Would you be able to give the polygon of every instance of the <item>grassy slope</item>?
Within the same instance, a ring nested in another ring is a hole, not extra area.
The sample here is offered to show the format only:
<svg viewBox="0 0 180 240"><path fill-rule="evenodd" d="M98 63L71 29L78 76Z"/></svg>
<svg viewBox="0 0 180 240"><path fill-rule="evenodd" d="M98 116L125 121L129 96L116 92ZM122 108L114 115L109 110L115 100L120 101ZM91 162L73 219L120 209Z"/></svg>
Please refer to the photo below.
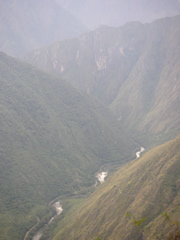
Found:
<svg viewBox="0 0 180 240"><path fill-rule="evenodd" d="M53 240L69 239L80 240L96 240L99 236L101 240L132 240L142 239L142 232L133 223L131 218L126 216L127 211L134 219L138 220L146 218L141 227L144 231L145 239L151 240L156 239L164 239L173 230L177 229L177 226L172 222L179 221L179 211L180 191L179 187L180 153L180 138L177 138L167 143L157 147L146 153L140 158L124 166L103 184L97 190L82 206L78 211L74 211L72 219L68 219L68 223L64 229L60 230ZM172 221L168 221L161 214L167 212Z"/></svg>
<svg viewBox="0 0 180 240"><path fill-rule="evenodd" d="M71 193L94 183L94 179L93 175L98 169L101 164L112 161L122 161L128 157L133 150L135 146L126 136L123 131L116 129L116 124L102 105L94 99L81 94L60 79L42 72L24 63L9 57L1 52L0 57L0 121L1 125L0 130L0 189L1 193L0 202L0 239L21 239L26 230L36 222L36 216L41 217L47 210L47 205L50 200L59 195L64 194Z"/></svg>

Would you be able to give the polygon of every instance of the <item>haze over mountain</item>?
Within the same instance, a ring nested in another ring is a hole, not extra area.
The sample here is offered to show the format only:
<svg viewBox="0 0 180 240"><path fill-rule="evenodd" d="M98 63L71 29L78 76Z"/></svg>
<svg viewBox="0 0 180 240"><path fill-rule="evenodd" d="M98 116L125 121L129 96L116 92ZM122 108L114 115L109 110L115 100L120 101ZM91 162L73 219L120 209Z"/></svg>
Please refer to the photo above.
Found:
<svg viewBox="0 0 180 240"><path fill-rule="evenodd" d="M174 0L28 0L0 0L0 49L12 56L20 57L26 63L0 52L0 227L0 240L132 240L166 240L172 230L176 232L180 224L179 214L180 192L180 181L179 177L180 167L180 107L180 14L180 0ZM56 215L54 203L58 203L63 211L60 215ZM140 157L139 149L147 151ZM98 28L87 33L87 28ZM102 180L102 176L107 176L107 182ZM168 142L161 146L156 146L163 142ZM40 237L32 238L37 233Z"/></svg>
<svg viewBox="0 0 180 240"><path fill-rule="evenodd" d="M63 225L59 225L59 232L52 240L74 239L75 240L113 240L137 240L178 239L174 237L168 238L170 233L179 230L180 216L180 211L179 207L180 199L180 181L179 177L180 161L180 138L177 138L148 152L143 156L124 166L111 177L100 187L92 195L80 208L74 210L71 215L64 221Z"/></svg>
<svg viewBox="0 0 180 240"><path fill-rule="evenodd" d="M117 123L109 113L99 102L85 94L80 94L73 88L59 78L50 75L40 71L26 64L1 53L0 56L0 127L0 190L1 194L0 201L0 239L8 239L17 240L22 239L26 232L32 225L36 223L37 216L41 219L43 215L49 213L48 206L48 202L59 195L68 194L72 194L95 184L95 180L94 175L102 164L115 161L122 163L130 159L137 145L121 130L117 127Z"/></svg>
<svg viewBox="0 0 180 240"><path fill-rule="evenodd" d="M1 36L0 43L0 50L17 57L33 49L41 47L51 43L52 42L75 37L87 31L87 27L92 29L99 27L100 25L119 26L130 21L150 22L156 19L168 16L176 15L180 13L180 2L177 0L161 0L157 1L153 0L131 0L127 1L123 0L105 0L92 0L94 1L80 0L76 1L72 0L45 0L41 1L31 0L11 0L3 1L0 1L0 32Z"/></svg>
<svg viewBox="0 0 180 240"><path fill-rule="evenodd" d="M78 18L91 29L99 27L100 25L119 26L123 24L131 21L150 22L156 19L175 15L180 14L180 2L177 0L128 0L94 0L88 1L90 0L55 0L60 4Z"/></svg>
<svg viewBox="0 0 180 240"><path fill-rule="evenodd" d="M78 19L64 9L54 0L45 0L41 1L31 0L9 0L5 1L1 0L0 3L0 33L1 37L0 42L0 50L5 52L13 56L19 56L24 53L33 49L44 46L50 43L55 41L74 37L79 35L87 29Z"/></svg>
<svg viewBox="0 0 180 240"><path fill-rule="evenodd" d="M94 31L89 32L74 40L63 41L55 43L45 48L39 49L32 52L23 57L24 60L42 69L61 76L77 88L87 92L96 96L116 114L117 118L124 127L133 130L146 134L160 134L170 136L176 135L179 130L179 118L180 114L179 109L180 101L179 97L180 87L179 83L180 55L180 47L179 43L180 35L180 15L174 17L158 20L150 24L143 24L136 22L128 23L121 27L117 28L107 27L103 26Z"/></svg>

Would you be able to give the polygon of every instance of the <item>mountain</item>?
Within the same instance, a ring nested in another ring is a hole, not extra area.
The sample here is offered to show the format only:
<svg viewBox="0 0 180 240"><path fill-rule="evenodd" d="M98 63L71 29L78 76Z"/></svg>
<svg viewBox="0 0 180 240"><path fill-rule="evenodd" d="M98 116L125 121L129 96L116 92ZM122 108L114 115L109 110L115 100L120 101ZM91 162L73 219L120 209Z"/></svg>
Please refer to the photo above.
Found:
<svg viewBox="0 0 180 240"><path fill-rule="evenodd" d="M88 29L75 17L64 9L54 0L46 0L40 1L30 0L32 1L24 0L9 0L7 1L0 1L0 33L1 37L0 42L0 50L5 52L12 56L19 56L27 52L36 48L44 46L58 40L66 39L74 37L79 35Z"/></svg>
<svg viewBox="0 0 180 240"><path fill-rule="evenodd" d="M180 163L180 139L179 137L163 145L157 147L146 153L141 157L129 163L121 168L95 191L89 199L77 210L72 213L73 216L68 218L64 224L63 230L59 225L59 232L52 240L74 239L75 240L113 240L132 240L179 239L177 238L166 238L171 234L179 230L180 214L179 204L180 200L180 181L179 177Z"/></svg>
<svg viewBox="0 0 180 240"><path fill-rule="evenodd" d="M73 40L63 41L55 43L44 48L33 51L22 58L24 60L42 69L61 76L77 88L87 92L96 96L115 113L121 125L136 132L145 136L144 139L149 135L153 135L152 139L154 140L154 135L161 135L165 136L166 140L176 135L179 130L179 107L180 102L179 95L180 87L179 83L180 53L180 47L179 43L180 35L180 15L174 17L161 19L149 24L142 24L138 22L128 23L121 27L117 28L103 26L94 31L84 34L80 37Z"/></svg>
<svg viewBox="0 0 180 240"><path fill-rule="evenodd" d="M152 0L105 0L107 1L99 0L90 0L92 1L84 0L75 0L77 1L69 0L56 0L59 4L70 12L77 17L90 28L96 28L102 25L116 26L116 27L131 21L150 22L156 19L162 18L175 15L180 14L180 2L177 0L158 0L160 1Z"/></svg>
<svg viewBox="0 0 180 240"><path fill-rule="evenodd" d="M137 146L127 135L124 130L117 128L117 123L103 105L92 97L80 93L75 89L68 85L64 80L41 71L27 64L8 56L0 52L0 169L0 239L18 240L23 238L27 230L44 216L50 214L48 204L52 199L60 195L70 195L94 185L95 181L94 175L99 169L101 165L110 162L125 163L131 156Z"/></svg>
<svg viewBox="0 0 180 240"><path fill-rule="evenodd" d="M142 53L136 64L133 68L125 82L120 90L111 106L112 110L117 113L118 117L131 126L147 134L151 133L155 134L160 133L168 135L174 133L179 133L180 122L179 121L180 111L178 107L180 103L180 98L179 93L180 89L179 80L180 58L179 60L180 52L179 40L180 38L180 16L174 18L158 21L152 24L147 35L147 40Z"/></svg>

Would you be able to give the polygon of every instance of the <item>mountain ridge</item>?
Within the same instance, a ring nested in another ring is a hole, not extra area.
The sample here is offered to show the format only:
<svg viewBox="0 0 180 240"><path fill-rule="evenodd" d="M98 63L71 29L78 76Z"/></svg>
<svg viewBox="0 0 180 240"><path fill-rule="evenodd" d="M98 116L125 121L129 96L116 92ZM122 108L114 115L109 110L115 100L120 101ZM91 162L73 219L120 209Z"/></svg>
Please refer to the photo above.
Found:
<svg viewBox="0 0 180 240"><path fill-rule="evenodd" d="M170 0L172 1L164 0L155 1L143 0L135 0L137 1L131 0L127 1L119 0L113 0L104 2L103 0L95 1L95 0L90 2L86 0L86 1L79 0L75 3L71 0L56 0L61 6L68 10L84 22L88 27L92 29L99 27L100 25L119 26L131 21L151 22L157 19L169 16L176 15L180 13L180 4L178 0Z"/></svg>
<svg viewBox="0 0 180 240"><path fill-rule="evenodd" d="M117 28L102 26L98 29L83 35L77 39L55 43L45 48L36 50L24 56L23 60L35 65L42 69L61 76L77 88L94 95L98 98L113 111L120 122L125 128L127 127L133 131L141 132L143 134L149 134L156 135L166 133L167 139L169 134L172 133L171 139L179 129L179 111L177 107L179 103L179 76L178 72L180 64L179 59L180 50L179 46L180 30L180 14L179 16L157 20L150 24L143 24L136 22L126 24L122 27Z"/></svg>

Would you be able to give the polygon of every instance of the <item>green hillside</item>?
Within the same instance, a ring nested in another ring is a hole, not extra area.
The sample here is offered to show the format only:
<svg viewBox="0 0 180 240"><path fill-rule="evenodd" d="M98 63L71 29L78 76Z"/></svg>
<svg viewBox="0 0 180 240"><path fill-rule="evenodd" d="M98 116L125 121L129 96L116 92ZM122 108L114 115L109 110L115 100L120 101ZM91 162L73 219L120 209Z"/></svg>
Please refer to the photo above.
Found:
<svg viewBox="0 0 180 240"><path fill-rule="evenodd" d="M127 164L118 171L96 190L92 195L79 209L74 211L71 216L63 224L64 228L59 227L59 232L52 240L62 240L66 239L71 240L95 240L99 239L104 240L138 240L142 239L149 240L166 239L171 232L175 232L179 229L180 219L180 181L179 177L180 165L180 139L179 137L163 145L157 147L146 153L141 157Z"/></svg>
<svg viewBox="0 0 180 240"><path fill-rule="evenodd" d="M179 131L180 122L179 121L180 111L178 107L180 103L179 93L180 91L179 78L180 58L179 60L180 52L179 40L180 38L180 16L173 18L165 19L157 21L150 25L146 36L147 40L142 53L133 68L125 82L119 91L111 106L111 108L128 126L137 130L140 132L142 131L147 134L172 134Z"/></svg>
<svg viewBox="0 0 180 240"><path fill-rule="evenodd" d="M82 190L95 183L94 175L103 163L116 161L124 163L135 151L136 145L127 136L124 131L117 128L117 122L113 120L108 111L95 99L79 93L65 82L59 78L40 71L20 61L14 59L0 52L0 168L0 239L17 240L23 239L25 232L43 216L49 213L48 204L52 199L60 195L67 194L72 194L76 191Z"/></svg>
<svg viewBox="0 0 180 240"><path fill-rule="evenodd" d="M179 43L180 35L180 16L162 19L149 24L142 24L138 22L128 23L121 27L117 28L103 26L96 30L83 35L79 38L72 40L55 43L45 48L36 50L26 55L23 59L47 71L63 76L69 82L76 87L96 96L112 110L115 114L121 125L136 133L136 137L139 135L145 135L143 141L152 135L153 142L155 137L163 136L164 140L171 139L179 129L180 124L179 119L180 114L179 109L179 90L180 47Z"/></svg>

